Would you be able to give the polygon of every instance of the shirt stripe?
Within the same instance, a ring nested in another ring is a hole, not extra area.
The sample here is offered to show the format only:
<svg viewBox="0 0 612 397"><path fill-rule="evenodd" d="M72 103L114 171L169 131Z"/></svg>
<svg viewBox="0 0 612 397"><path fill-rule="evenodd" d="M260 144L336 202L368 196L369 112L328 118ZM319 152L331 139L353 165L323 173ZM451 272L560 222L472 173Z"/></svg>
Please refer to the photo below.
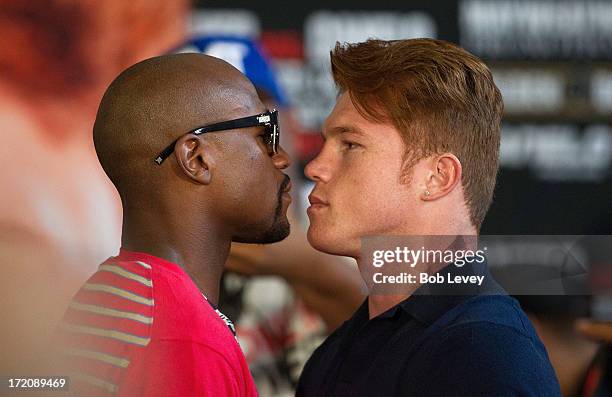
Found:
<svg viewBox="0 0 612 397"><path fill-rule="evenodd" d="M122 289L105 284L85 283L82 288L83 290L104 292L122 297L129 300L149 306L153 306L155 301Z"/></svg>
<svg viewBox="0 0 612 397"><path fill-rule="evenodd" d="M136 261L133 263L135 263L149 270L153 269L152 268L150 265L141 261Z"/></svg>
<svg viewBox="0 0 612 397"><path fill-rule="evenodd" d="M74 325L63 323L59 326L64 330L69 332L86 334L115 339L124 342L146 347L150 341L150 338L146 338L115 330L98 328L94 327Z"/></svg>
<svg viewBox="0 0 612 397"><path fill-rule="evenodd" d="M128 279L130 279L140 283L146 286L151 287L152 285L152 281L140 275L133 273L122 268L120 266L104 264L99 267L99 271L104 271L113 273Z"/></svg>
<svg viewBox="0 0 612 397"><path fill-rule="evenodd" d="M122 318L130 319L136 321L146 324L152 324L153 318L141 314L113 309L95 305L79 303L79 302L74 301L68 306L71 308L76 310L89 312L97 314L115 317Z"/></svg>
<svg viewBox="0 0 612 397"><path fill-rule="evenodd" d="M65 350L65 353L69 355L87 358L100 361L123 368L127 368L130 362L129 360L124 358L118 357L108 354L94 351L82 349L71 348Z"/></svg>

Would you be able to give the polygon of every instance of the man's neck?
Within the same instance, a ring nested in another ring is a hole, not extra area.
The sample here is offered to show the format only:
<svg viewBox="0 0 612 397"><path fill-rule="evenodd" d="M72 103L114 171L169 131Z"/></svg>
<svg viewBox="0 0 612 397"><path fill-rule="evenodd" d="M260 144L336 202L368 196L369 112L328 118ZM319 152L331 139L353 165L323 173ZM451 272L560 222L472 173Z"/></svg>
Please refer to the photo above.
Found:
<svg viewBox="0 0 612 397"><path fill-rule="evenodd" d="M179 225L174 231L172 226L166 225L162 228L157 228L140 224L137 226L132 223L125 221L123 229L122 242L122 249L150 254L177 264L186 272L200 290L204 293L211 303L218 304L220 282L223 270L231 245L231 237L222 238L224 234L210 227L195 233L185 233L186 225Z"/></svg>
<svg viewBox="0 0 612 397"><path fill-rule="evenodd" d="M420 282L415 282L407 286L399 294L369 294L368 301L369 319L376 317L403 301L409 298L420 286ZM453 246L453 249L475 249L477 230L470 224L464 224L457 221L452 228L447 225L446 228L428 228L429 232L420 234L421 236L474 236L474 239L460 240L465 246ZM359 257L353 257L357 262L358 267L366 285L371 285L371 280L364 279L373 275L370 262ZM435 265L424 269L422 268L418 271L425 271L430 274L436 273L444 267L444 265ZM407 233L400 230L390 235L399 236L405 235L408 236L415 235L414 231ZM439 241L434 237L430 243L439 243ZM416 268L412 268L413 274L417 275ZM456 243L457 241L448 240L448 243Z"/></svg>

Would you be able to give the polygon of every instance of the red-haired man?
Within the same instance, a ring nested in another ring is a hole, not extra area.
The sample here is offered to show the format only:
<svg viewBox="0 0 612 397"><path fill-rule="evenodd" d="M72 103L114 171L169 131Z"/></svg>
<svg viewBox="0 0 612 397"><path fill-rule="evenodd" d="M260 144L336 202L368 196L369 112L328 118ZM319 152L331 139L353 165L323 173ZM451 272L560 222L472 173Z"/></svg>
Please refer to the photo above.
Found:
<svg viewBox="0 0 612 397"><path fill-rule="evenodd" d="M340 92L335 108L323 125L324 146L318 156L307 165L305 172L316 184L310 196L308 239L320 251L355 258L362 274L369 275L371 264L363 254L362 238L373 236L476 236L492 200L498 166L502 98L486 65L473 55L450 43L429 39L393 41L370 40L364 43L337 45L331 56L332 71ZM560 396L558 383L545 350L519 305L492 280L485 266L448 266L426 269L443 278L470 275L467 279L483 280L476 284L429 286L417 282L399 293L371 293L354 315L319 347L306 365L298 386L297 396Z"/></svg>

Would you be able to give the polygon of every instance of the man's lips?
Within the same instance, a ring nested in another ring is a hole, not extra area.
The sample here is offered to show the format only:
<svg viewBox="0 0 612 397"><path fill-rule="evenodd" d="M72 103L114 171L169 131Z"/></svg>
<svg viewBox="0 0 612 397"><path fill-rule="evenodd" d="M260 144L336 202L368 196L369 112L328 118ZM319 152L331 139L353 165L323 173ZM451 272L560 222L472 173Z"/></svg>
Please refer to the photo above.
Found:
<svg viewBox="0 0 612 397"><path fill-rule="evenodd" d="M312 210L320 209L328 206L329 204L322 199L316 195L312 194L310 194L308 198L309 201L311 205L308 209L309 211Z"/></svg>
<svg viewBox="0 0 612 397"><path fill-rule="evenodd" d="M282 190L283 193L289 193L292 187L292 184L290 180Z"/></svg>
<svg viewBox="0 0 612 397"><path fill-rule="evenodd" d="M282 184L281 184L279 200L282 200L290 203L292 200L290 193L289 193L292 187L292 184L289 177L286 174L285 177Z"/></svg>

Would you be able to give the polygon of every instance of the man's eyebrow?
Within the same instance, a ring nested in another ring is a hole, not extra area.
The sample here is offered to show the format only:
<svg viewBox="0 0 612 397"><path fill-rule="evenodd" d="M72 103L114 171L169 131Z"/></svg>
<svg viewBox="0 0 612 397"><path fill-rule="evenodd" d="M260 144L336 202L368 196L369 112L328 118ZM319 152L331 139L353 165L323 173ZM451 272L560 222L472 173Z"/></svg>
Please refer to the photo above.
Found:
<svg viewBox="0 0 612 397"><path fill-rule="evenodd" d="M354 126L344 125L338 125L328 129L327 132L321 131L321 135L324 140L330 136L338 135L346 133L352 133L363 136L366 136L365 132L358 127Z"/></svg>

